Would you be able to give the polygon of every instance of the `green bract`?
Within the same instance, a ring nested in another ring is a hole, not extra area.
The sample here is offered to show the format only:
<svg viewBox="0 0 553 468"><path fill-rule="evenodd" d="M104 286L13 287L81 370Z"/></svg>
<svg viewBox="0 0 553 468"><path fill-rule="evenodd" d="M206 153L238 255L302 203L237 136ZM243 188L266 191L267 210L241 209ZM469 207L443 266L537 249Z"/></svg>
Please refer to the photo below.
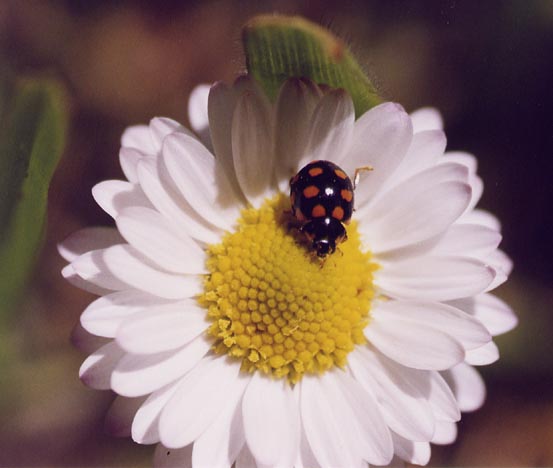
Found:
<svg viewBox="0 0 553 468"><path fill-rule="evenodd" d="M243 41L248 72L260 82L269 96L274 99L282 82L291 77L307 77L317 83L345 89L349 92L353 100L357 117L381 102L376 90L359 65L343 41L339 39L323 28L300 17L294 17L262 15L255 17L247 23L243 29Z"/></svg>

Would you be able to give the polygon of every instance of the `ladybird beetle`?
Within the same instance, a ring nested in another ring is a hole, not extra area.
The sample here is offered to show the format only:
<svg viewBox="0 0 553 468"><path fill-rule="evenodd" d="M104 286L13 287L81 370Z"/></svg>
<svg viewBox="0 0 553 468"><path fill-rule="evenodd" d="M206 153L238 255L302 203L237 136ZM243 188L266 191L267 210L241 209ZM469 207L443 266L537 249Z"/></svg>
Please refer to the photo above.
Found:
<svg viewBox="0 0 553 468"><path fill-rule="evenodd" d="M302 168L290 181L290 195L292 214L301 225L299 229L311 243L312 248L318 257L323 258L335 252L337 244L347 239L347 234L344 225L350 222L354 204L354 187L351 180L339 166L327 160L319 160L311 162Z"/></svg>

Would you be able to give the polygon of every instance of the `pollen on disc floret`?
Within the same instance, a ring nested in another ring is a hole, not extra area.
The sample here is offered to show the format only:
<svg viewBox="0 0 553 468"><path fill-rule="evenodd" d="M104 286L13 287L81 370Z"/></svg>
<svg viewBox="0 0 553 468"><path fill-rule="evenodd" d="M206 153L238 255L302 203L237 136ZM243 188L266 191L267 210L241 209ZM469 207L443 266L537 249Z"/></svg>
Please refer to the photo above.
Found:
<svg viewBox="0 0 553 468"><path fill-rule="evenodd" d="M370 303L374 293L372 272L376 269L369 252L362 252L355 221L347 227L348 240L340 245L338 251L321 262L302 242L296 230L290 228L286 212L290 208L288 199L283 194L265 202L260 209L248 208L243 211L235 232L226 234L221 243L209 246L207 266L209 271L199 302L207 309L207 316L212 323L207 332L213 338L215 351L241 360L242 370L250 372L258 371L296 383L305 373L314 374L321 373L335 366L343 367L346 363L347 355L357 345L365 342L363 331L369 320Z"/></svg>

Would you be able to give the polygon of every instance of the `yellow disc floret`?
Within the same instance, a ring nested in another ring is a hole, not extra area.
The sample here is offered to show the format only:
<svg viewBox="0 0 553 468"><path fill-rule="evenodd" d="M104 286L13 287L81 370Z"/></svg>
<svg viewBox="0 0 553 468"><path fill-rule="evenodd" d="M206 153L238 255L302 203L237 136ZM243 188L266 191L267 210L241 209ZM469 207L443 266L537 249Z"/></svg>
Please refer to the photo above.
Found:
<svg viewBox="0 0 553 468"><path fill-rule="evenodd" d="M358 344L366 342L362 331L368 322L370 305L373 294L372 274L376 267L371 261L370 253L362 251L356 223L352 222L347 228L348 240L340 245L336 252L323 261L312 254L295 228L290 228L289 201L284 195L279 195L258 209L248 208L243 211L236 232L226 234L221 243L209 247L207 266L210 273L205 282L204 292L199 299L212 323L207 332L215 340L214 349L217 353L225 353L242 361L242 370L250 372L257 370L275 377L285 377L292 383L298 382L305 373L321 373L335 366L344 367L347 355Z"/></svg>

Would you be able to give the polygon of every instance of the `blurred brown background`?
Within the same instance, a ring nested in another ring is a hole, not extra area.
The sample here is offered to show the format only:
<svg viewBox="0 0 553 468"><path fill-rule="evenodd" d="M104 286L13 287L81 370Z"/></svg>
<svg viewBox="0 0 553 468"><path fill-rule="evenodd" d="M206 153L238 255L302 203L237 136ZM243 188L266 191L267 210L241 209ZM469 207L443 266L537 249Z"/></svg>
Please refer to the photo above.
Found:
<svg viewBox="0 0 553 468"><path fill-rule="evenodd" d="M113 396L85 388L76 377L84 355L71 346L69 336L81 312L93 297L66 284L58 273L64 264L55 251L56 243L81 226L110 223L110 219L93 202L89 189L100 180L123 177L118 165L119 136L124 128L162 114L186 122L186 103L191 89L198 83L232 79L244 69L239 27L252 15L263 12L297 13L323 24L347 40L385 97L402 103L409 111L428 104L440 108L445 118L449 149L465 149L478 155L486 188L481 206L496 213L503 222L503 247L514 259L516 268L509 283L497 292L515 307L521 322L518 329L497 340L503 356L499 363L482 370L490 391L484 409L463 417L457 444L433 449L433 466L553 466L553 347L551 343L553 316L553 239L551 209L553 202L553 2L548 0L506 1L267 1L70 1L0 0L0 62L21 74L58 76L68 88L71 122L68 145L51 187L47 239L32 281L19 309L14 313L8 336L0 345L3 367L0 372L0 466L148 466L153 449L103 435L103 416Z"/></svg>

